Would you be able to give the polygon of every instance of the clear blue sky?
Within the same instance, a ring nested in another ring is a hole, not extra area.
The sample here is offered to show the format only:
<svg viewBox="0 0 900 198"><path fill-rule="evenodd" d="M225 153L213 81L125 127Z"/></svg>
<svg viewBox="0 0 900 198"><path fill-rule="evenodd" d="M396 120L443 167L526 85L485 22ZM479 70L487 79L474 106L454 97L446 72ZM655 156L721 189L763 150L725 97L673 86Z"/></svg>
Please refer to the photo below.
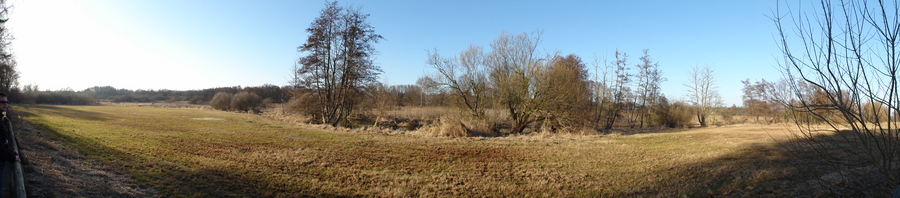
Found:
<svg viewBox="0 0 900 198"><path fill-rule="evenodd" d="M308 37L305 30L323 7L324 1L289 1L173 0L151 1L89 0L12 0L13 8L9 25L15 38L13 45L21 75L20 84L37 84L43 90L69 88L80 90L88 87L110 85L118 88L184 90L228 86L286 85L293 64L300 55L295 49ZM741 79L780 79L775 60L779 53L775 40L775 27L769 18L776 5L775 1L414 1L388 1L338 1L345 5L361 6L364 13L371 14L370 22L385 39L376 46L380 52L376 61L383 69L382 81L391 84L414 84L417 78L430 71L426 66L426 50L438 48L443 55L453 56L471 44L486 46L503 31L515 33L543 30L543 40L539 48L543 53L559 51L565 54L576 54L589 63L595 58L611 57L616 49L630 54L630 64L637 64L642 49L648 49L668 80L661 85L664 94L671 99L682 99L687 92L685 86L691 67L709 65L713 70L726 104L741 104Z"/></svg>

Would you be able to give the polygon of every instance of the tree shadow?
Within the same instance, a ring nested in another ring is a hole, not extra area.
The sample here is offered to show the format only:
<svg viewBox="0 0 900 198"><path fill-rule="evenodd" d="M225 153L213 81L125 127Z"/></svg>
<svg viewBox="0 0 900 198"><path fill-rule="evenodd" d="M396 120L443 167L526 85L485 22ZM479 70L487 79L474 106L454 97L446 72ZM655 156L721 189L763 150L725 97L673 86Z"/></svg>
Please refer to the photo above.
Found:
<svg viewBox="0 0 900 198"><path fill-rule="evenodd" d="M885 178L868 165L861 163L851 166L839 166L824 160L820 152L808 145L808 141L818 142L830 140L838 134L821 134L808 139L793 139L777 143L760 143L751 145L737 152L709 160L658 171L654 175L670 175L671 177L662 179L650 186L646 186L637 191L623 192L620 196L640 196L648 194L667 197L823 197L889 197L894 189ZM848 131L841 131L837 133L853 133ZM670 189L681 189L675 191Z"/></svg>
<svg viewBox="0 0 900 198"><path fill-rule="evenodd" d="M9 111L13 114L7 117L15 117L16 115L21 116L25 116L24 112L16 111L15 108L39 108L48 110L52 111L56 115L58 115L74 119L79 119L95 121L104 121L109 120L111 116L107 114L98 112L79 110L77 109L51 105L25 105L21 106L18 106Z"/></svg>
<svg viewBox="0 0 900 198"><path fill-rule="evenodd" d="M57 167L67 167L72 170L40 170L35 162L25 167L26 180L26 187L31 195L42 195L52 197L336 197L349 196L307 189L278 188L283 185L267 180L265 173L257 173L237 172L227 167L212 167L196 168L181 164L160 160L150 155L130 152L107 146L95 139L73 136L65 132L38 125L31 125L20 119L15 119L18 125L28 125L27 128L17 129L17 133L23 136L32 136L28 141L41 141L34 139L41 138L61 142L61 146L50 143L23 142L23 151L34 155L34 152L52 152L52 159L41 161L45 163L55 163ZM40 108L50 108L60 112L81 115L94 113L52 106ZM122 184L106 180L117 176L126 178L137 185L128 186L123 190ZM89 170L85 165L92 162L97 163L100 170ZM26 112L19 112L23 116L36 116ZM145 189L138 193L131 189ZM88 119L78 115L78 119ZM95 113L98 118L103 115Z"/></svg>
<svg viewBox="0 0 900 198"><path fill-rule="evenodd" d="M57 141L50 141L59 133L37 128L21 119L12 118L13 125L19 141L24 173L26 190L29 197L145 197L152 196L153 192L121 181L126 177L106 167L97 167L97 160L87 158L73 149L60 146ZM32 115L26 112L19 112L28 116Z"/></svg>

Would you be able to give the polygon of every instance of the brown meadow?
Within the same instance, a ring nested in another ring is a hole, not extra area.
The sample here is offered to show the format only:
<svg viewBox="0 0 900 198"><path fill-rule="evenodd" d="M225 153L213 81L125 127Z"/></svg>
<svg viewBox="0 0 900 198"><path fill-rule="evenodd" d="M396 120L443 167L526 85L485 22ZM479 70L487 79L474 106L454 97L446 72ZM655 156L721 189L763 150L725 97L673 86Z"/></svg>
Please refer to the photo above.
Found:
<svg viewBox="0 0 900 198"><path fill-rule="evenodd" d="M411 196L438 197L498 197L521 196L527 197L712 196L822 196L811 172L806 171L814 156L793 154L779 145L776 141L790 141L783 125L737 125L699 129L587 135L536 133L503 137L477 137L457 138L439 137L416 131L386 133L372 130L335 130L313 125L301 125L264 116L199 109L105 106L27 106L13 110L19 125L30 125L19 131L25 142L24 155L33 157L28 179L34 184L40 178L47 180L62 177L41 169L61 160L47 160L54 157L41 152L67 153L75 161L94 164L111 178L118 178L124 184L114 185L126 189L104 195L217 197L226 196L251 197L348 196L404 197ZM77 192L57 192L57 196L86 196Z"/></svg>

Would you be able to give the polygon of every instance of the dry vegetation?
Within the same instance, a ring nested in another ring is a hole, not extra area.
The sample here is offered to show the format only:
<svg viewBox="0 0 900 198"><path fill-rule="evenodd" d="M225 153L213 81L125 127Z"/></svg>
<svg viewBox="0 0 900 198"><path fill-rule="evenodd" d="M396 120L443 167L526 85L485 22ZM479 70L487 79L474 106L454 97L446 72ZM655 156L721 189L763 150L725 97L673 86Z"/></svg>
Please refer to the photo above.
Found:
<svg viewBox="0 0 900 198"><path fill-rule="evenodd" d="M54 139L54 135L34 127L29 123L21 119L13 119L18 135L19 141L22 145L26 175L27 194L33 197L152 197L157 196L154 190L144 188L127 176L127 170L120 170L91 157L83 155L76 150Z"/></svg>
<svg viewBox="0 0 900 198"><path fill-rule="evenodd" d="M570 197L599 196L805 196L830 195L820 190L812 172L805 171L814 156L792 155L772 140L787 140L782 126L739 125L688 130L669 130L635 134L626 132L603 135L588 135L537 133L490 138L482 137L459 138L437 137L421 131L388 132L372 129L337 129L294 124L265 116L207 110L109 106L29 106L16 109L15 114L34 125L19 132L23 134L24 153L30 159L29 180L33 192L40 189L49 196L161 196L246 197L343 196L507 197L534 196ZM76 182L68 187L52 188L45 184L61 184L83 176L85 181L103 181L109 184L103 194L86 194L94 189ZM204 120L195 118L216 118L222 120ZM46 169L70 169L50 171Z"/></svg>

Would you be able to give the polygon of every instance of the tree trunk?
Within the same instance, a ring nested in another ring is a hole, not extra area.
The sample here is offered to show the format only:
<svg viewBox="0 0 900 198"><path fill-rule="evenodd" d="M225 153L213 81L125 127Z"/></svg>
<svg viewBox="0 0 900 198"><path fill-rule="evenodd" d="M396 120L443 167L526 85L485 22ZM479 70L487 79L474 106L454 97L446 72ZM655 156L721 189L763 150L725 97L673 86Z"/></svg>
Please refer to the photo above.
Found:
<svg viewBox="0 0 900 198"><path fill-rule="evenodd" d="M702 111L702 109L700 113L699 111L697 115L698 121L701 127L707 127L706 118L707 117L703 115Z"/></svg>

